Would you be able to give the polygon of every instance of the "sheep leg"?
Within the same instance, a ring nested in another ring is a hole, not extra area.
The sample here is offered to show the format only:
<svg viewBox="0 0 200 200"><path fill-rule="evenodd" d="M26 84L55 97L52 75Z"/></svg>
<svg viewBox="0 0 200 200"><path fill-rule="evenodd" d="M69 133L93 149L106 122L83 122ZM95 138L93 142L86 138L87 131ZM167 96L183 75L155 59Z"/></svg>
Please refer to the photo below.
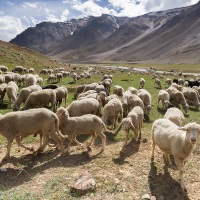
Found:
<svg viewBox="0 0 200 200"><path fill-rule="evenodd" d="M10 158L10 151L12 143L14 139L15 138L10 139L10 137L7 141L7 150L6 154L3 158L2 160L6 160L6 159Z"/></svg>
<svg viewBox="0 0 200 200"><path fill-rule="evenodd" d="M134 140L137 141L138 139L138 127L135 127L134 134Z"/></svg>
<svg viewBox="0 0 200 200"><path fill-rule="evenodd" d="M57 142L58 145L61 152L61 154L65 154L65 152L62 141L57 134L52 133L50 136L53 140ZM44 144L44 141L43 143L43 145L45 148L48 143L49 138L48 137L47 143Z"/></svg>
<svg viewBox="0 0 200 200"><path fill-rule="evenodd" d="M154 153L156 144L154 140L152 142L152 148L151 159L153 162L154 158Z"/></svg>
<svg viewBox="0 0 200 200"><path fill-rule="evenodd" d="M102 141L102 150L105 150L106 144L106 138L105 134L101 133L99 136L101 137Z"/></svg>
<svg viewBox="0 0 200 200"><path fill-rule="evenodd" d="M125 145L127 145L128 138L129 132L129 128L126 132Z"/></svg>
<svg viewBox="0 0 200 200"><path fill-rule="evenodd" d="M93 135L92 133L92 137L90 141L87 146L90 147L91 147L96 137L96 136L95 132Z"/></svg>
<svg viewBox="0 0 200 200"><path fill-rule="evenodd" d="M169 166L171 163L170 159L170 155L168 153L164 152L163 155L164 160L167 166Z"/></svg>
<svg viewBox="0 0 200 200"><path fill-rule="evenodd" d="M39 152L43 152L45 148L49 141L49 136L45 134L43 136L43 143L38 149L36 152L41 153ZM52 137L52 139L53 139L53 138Z"/></svg>
<svg viewBox="0 0 200 200"><path fill-rule="evenodd" d="M33 149L26 146L22 144L21 145L21 140L22 138L21 137L17 136L15 139L18 146L30 151L34 150Z"/></svg>
<svg viewBox="0 0 200 200"><path fill-rule="evenodd" d="M186 187L185 187L183 175L184 171L184 160L177 157L174 157L175 161L176 164L179 171L180 180L181 186L182 189L185 190L186 190Z"/></svg>
<svg viewBox="0 0 200 200"><path fill-rule="evenodd" d="M76 138L77 135L76 134L73 138L73 140L76 144L82 148L83 148L83 144L79 142L78 141Z"/></svg>

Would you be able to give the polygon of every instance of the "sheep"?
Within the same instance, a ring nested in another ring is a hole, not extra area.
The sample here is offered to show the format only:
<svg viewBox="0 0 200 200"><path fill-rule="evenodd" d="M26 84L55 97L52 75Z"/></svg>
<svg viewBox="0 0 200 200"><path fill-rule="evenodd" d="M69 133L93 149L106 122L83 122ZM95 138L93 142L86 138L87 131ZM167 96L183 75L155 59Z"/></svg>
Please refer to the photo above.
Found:
<svg viewBox="0 0 200 200"><path fill-rule="evenodd" d="M1 65L0 68L1 71L5 73L6 72L8 71L8 67Z"/></svg>
<svg viewBox="0 0 200 200"><path fill-rule="evenodd" d="M74 101L66 108L69 113L70 118L71 117L80 116L87 114L94 114L98 116L100 115L100 106L99 102L95 99L91 98L85 98L87 99L77 100Z"/></svg>
<svg viewBox="0 0 200 200"><path fill-rule="evenodd" d="M31 93L25 102L23 107L22 110L25 110L36 107L47 106L51 101L51 105L52 111L55 111L56 109L56 94L54 90L50 89L46 89L44 90L36 91Z"/></svg>
<svg viewBox="0 0 200 200"><path fill-rule="evenodd" d="M158 119L153 123L152 128L152 152L151 156L152 162L154 159L154 154L155 146L157 145L163 152L164 157L167 165L171 164L170 163L170 155L173 155L176 164L179 171L181 186L182 190L186 190L185 184L184 183L183 174L185 170L184 167L184 162L188 159L195 147L198 137L200 130L200 125L194 122L192 122L188 124L183 127L179 127L168 119Z"/></svg>
<svg viewBox="0 0 200 200"><path fill-rule="evenodd" d="M172 105L169 100L170 100L170 96L168 92L165 90L160 90L158 94L158 102L157 102L159 106L159 103L161 100L162 104L162 108L163 110L167 110L168 108L168 107Z"/></svg>
<svg viewBox="0 0 200 200"><path fill-rule="evenodd" d="M62 142L62 139L67 138L59 132L59 124L58 117L51 111L47 109L43 108L39 108L37 109L31 109L26 111L10 112L4 115L0 115L0 134L6 138L7 140L7 150L6 154L3 159L4 160L9 158L10 156L10 151L13 140L15 139L18 145L26 149L28 149L29 148L25 146L20 143L22 138L26 137L33 134L38 134L38 133L43 135L43 142L38 149L37 152L42 152L45 148L48 143L49 139L49 137L56 141L58 144L60 148L62 154L65 153Z"/></svg>
<svg viewBox="0 0 200 200"><path fill-rule="evenodd" d="M21 90L16 100L13 105L13 111L18 111L20 109L20 105L26 101L29 95L33 92L42 90L42 88L38 85L31 85L31 86L23 88Z"/></svg>
<svg viewBox="0 0 200 200"><path fill-rule="evenodd" d="M88 114L81 116L74 117L70 117L68 112L65 108L61 107L59 108L58 108L56 113L58 117L59 121L59 126L60 130L63 135L67 135L69 140L69 144L67 148L68 152L70 152L70 148L73 141L80 146L82 146L82 144L77 141L76 136L82 134L92 134L92 136L91 141L88 143L88 147L91 147L96 137L97 136L101 137L102 141L102 150L104 150L106 145L106 136L102 133L103 128L107 132L113 133L111 131L107 130L105 125L100 117L96 116L97 115Z"/></svg>
<svg viewBox="0 0 200 200"><path fill-rule="evenodd" d="M198 91L197 91L194 89L190 89L188 92L187 100L188 102L189 103L195 106L198 111L200 104Z"/></svg>
<svg viewBox="0 0 200 200"><path fill-rule="evenodd" d="M189 105L188 105L184 96L183 93L178 90L172 86L171 86L167 89L165 90L169 93L170 97L170 101L174 103L172 104L176 107L180 106L178 105L180 104L185 112L187 113L188 109L189 109Z"/></svg>
<svg viewBox="0 0 200 200"><path fill-rule="evenodd" d="M10 81L14 81L14 73L10 73L8 74L4 74L5 82L5 83L9 83Z"/></svg>
<svg viewBox="0 0 200 200"><path fill-rule="evenodd" d="M138 106L142 108L144 111L144 104L142 100L140 99L141 98L136 95L136 94L132 94L132 95L128 97L127 101L128 105L128 111L130 111L133 107Z"/></svg>
<svg viewBox="0 0 200 200"><path fill-rule="evenodd" d="M129 91L133 94L137 94L138 92L138 90L137 89L133 87L130 87L126 90Z"/></svg>
<svg viewBox="0 0 200 200"><path fill-rule="evenodd" d="M154 87L156 88L160 88L161 90L162 86L160 79L156 78L154 81Z"/></svg>
<svg viewBox="0 0 200 200"><path fill-rule="evenodd" d="M0 104L3 104L3 101L6 91L7 84L6 83L2 83L1 85L0 83Z"/></svg>
<svg viewBox="0 0 200 200"><path fill-rule="evenodd" d="M113 94L116 94L117 96L122 97L124 93L124 89L120 86L119 85L115 85L113 90Z"/></svg>
<svg viewBox="0 0 200 200"><path fill-rule="evenodd" d="M25 83L25 84L27 87L33 85L37 84L37 79L35 75L31 74L27 74L25 77L25 81L24 79Z"/></svg>
<svg viewBox="0 0 200 200"><path fill-rule="evenodd" d="M125 145L127 145L128 137L130 128L134 130L134 140L137 141L138 141L139 135L138 133L140 133L141 136L141 129L143 122L144 117L144 113L143 109L139 106L135 106L128 114L127 117L123 119L116 132L117 133L121 128L121 126L123 126L125 131L126 131L126 136Z"/></svg>
<svg viewBox="0 0 200 200"><path fill-rule="evenodd" d="M121 100L124 114L126 116L128 112L128 97L132 95L131 91L130 90L126 90L128 91L125 91L123 95Z"/></svg>
<svg viewBox="0 0 200 200"><path fill-rule="evenodd" d="M5 83L5 77L2 75L0 75L0 84Z"/></svg>
<svg viewBox="0 0 200 200"><path fill-rule="evenodd" d="M166 78L165 83L165 87L169 87L172 83L172 80L170 78Z"/></svg>
<svg viewBox="0 0 200 200"><path fill-rule="evenodd" d="M145 79L144 78L140 78L139 83L139 88L144 88L145 83Z"/></svg>
<svg viewBox="0 0 200 200"><path fill-rule="evenodd" d="M148 117L149 115L153 105L152 104L152 99L151 95L147 90L143 89L139 89L138 92L138 98L139 96L142 101L143 101L144 107L144 112Z"/></svg>
<svg viewBox="0 0 200 200"><path fill-rule="evenodd" d="M6 89L6 93L8 97L10 105L11 106L12 106L14 102L15 102L17 97L18 87L16 83L12 81L10 81L7 85Z"/></svg>
<svg viewBox="0 0 200 200"><path fill-rule="evenodd" d="M107 121L110 117L112 120L112 129L114 129L116 125L116 120L117 122L118 115L120 115L120 121L122 120L122 116L123 112L122 104L120 100L116 98L112 99L104 106L104 107L102 111L102 117L101 117L104 123L107 124Z"/></svg>
<svg viewBox="0 0 200 200"><path fill-rule="evenodd" d="M182 127L185 120L185 118L181 110L175 107L172 107L168 109L167 110L164 116L164 118L165 118L170 120L178 126L180 127L181 125Z"/></svg>
<svg viewBox="0 0 200 200"><path fill-rule="evenodd" d="M82 92L82 93L78 95L78 99L83 98L81 97L85 97L91 94L95 94L94 93L96 94L97 93L96 90L89 90L85 92Z"/></svg>
<svg viewBox="0 0 200 200"><path fill-rule="evenodd" d="M95 90L98 85L98 83L90 83L92 84L87 84L84 89L83 92L83 93L88 91L89 90Z"/></svg>
<svg viewBox="0 0 200 200"><path fill-rule="evenodd" d="M77 86L76 90L74 94L74 99L77 99L78 96L80 96L78 95L82 93L86 85L87 84L85 84Z"/></svg>
<svg viewBox="0 0 200 200"><path fill-rule="evenodd" d="M60 87L59 87L54 90L56 94L57 107L58 106L59 108L62 102L63 97L65 101L65 106L66 108L66 103L68 95L68 91L66 87L62 86Z"/></svg>
<svg viewBox="0 0 200 200"><path fill-rule="evenodd" d="M98 100L99 98L101 102L103 107L112 99L116 98L120 98L118 96L114 94L108 96L107 97L106 92L102 91L99 93L99 97Z"/></svg>

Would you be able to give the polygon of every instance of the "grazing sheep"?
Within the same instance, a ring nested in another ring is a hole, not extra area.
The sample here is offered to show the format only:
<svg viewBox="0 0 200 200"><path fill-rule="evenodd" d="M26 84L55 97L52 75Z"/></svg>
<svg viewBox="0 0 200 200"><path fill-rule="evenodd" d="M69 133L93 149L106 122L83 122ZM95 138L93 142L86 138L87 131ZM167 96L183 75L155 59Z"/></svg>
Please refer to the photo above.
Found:
<svg viewBox="0 0 200 200"><path fill-rule="evenodd" d="M92 98L85 98L87 99L77 100L73 101L67 108L68 113L69 111L69 115L70 117L81 116L87 114L91 114L98 115L99 117L100 113L100 105L98 101L96 99Z"/></svg>
<svg viewBox="0 0 200 200"><path fill-rule="evenodd" d="M89 90L85 92L82 92L82 93L78 95L78 99L82 99L80 98L85 97L91 94L95 94L93 93L97 94L96 90Z"/></svg>
<svg viewBox="0 0 200 200"><path fill-rule="evenodd" d="M170 163L170 155L173 155L176 164L179 171L181 186L182 190L186 190L185 184L184 183L183 174L185 170L184 167L185 162L189 157L194 149L197 141L200 130L200 125L194 122L188 124L183 127L179 127L168 119L158 119L153 123L152 128L152 153L151 157L153 161L154 159L154 154L155 146L157 145L163 152L164 157L167 165L171 164Z"/></svg>
<svg viewBox="0 0 200 200"><path fill-rule="evenodd" d="M128 112L128 99L132 94L130 90L126 90L128 91L125 91L123 95L121 100L124 114L124 116L127 116Z"/></svg>
<svg viewBox="0 0 200 200"><path fill-rule="evenodd" d="M161 89L162 87L162 85L160 79L156 78L154 81L154 87L157 88Z"/></svg>
<svg viewBox="0 0 200 200"><path fill-rule="evenodd" d="M74 94L74 99L77 99L78 96L80 96L78 95L82 93L86 85L87 84L85 84L77 86L76 90Z"/></svg>
<svg viewBox="0 0 200 200"><path fill-rule="evenodd" d="M139 98L141 97L139 97L135 94L131 94L133 95L129 96L127 101L128 105L128 110L130 113L130 110L136 106L140 106L143 110L144 112L144 104L142 100Z"/></svg>
<svg viewBox="0 0 200 200"><path fill-rule="evenodd" d="M136 94L137 96L138 90L137 89L133 87L130 87L126 90L129 91L133 94Z"/></svg>
<svg viewBox="0 0 200 200"><path fill-rule="evenodd" d="M16 139L17 144L22 147L27 149L29 148L25 146L20 143L22 138L26 137L30 135L41 134L43 135L43 142L41 146L39 147L37 151L40 152L44 151L45 148L48 143L49 139L49 137L56 141L60 147L61 153L65 153L61 139L65 138L59 131L59 124L58 117L51 111L47 109L43 108L39 108L37 109L33 109L25 111L11 112L4 115L0 115L0 134L6 138L7 140L7 151L5 156L2 160L8 159L10 156L10 151L13 140Z"/></svg>
<svg viewBox="0 0 200 200"><path fill-rule="evenodd" d="M0 83L0 104L3 104L3 101L6 91L7 84L6 83L2 83L1 85Z"/></svg>
<svg viewBox="0 0 200 200"><path fill-rule="evenodd" d="M117 96L122 97L124 93L124 89L120 86L119 85L115 85L113 90L113 94L116 94Z"/></svg>
<svg viewBox="0 0 200 200"><path fill-rule="evenodd" d="M104 151L106 144L106 137L102 132L103 129L109 132L111 132L106 129L106 127L102 120L98 116L90 114L87 114L82 116L74 117L70 117L68 112L65 108L61 107L59 107L56 113L58 117L59 121L59 126L60 130L63 135L68 135L69 143L68 148L68 152L70 152L70 148L73 141L80 146L82 146L82 144L77 141L76 136L82 134L92 134L92 137L90 143L89 141L88 147L91 147L96 137L97 136L101 137L102 141L102 148Z"/></svg>
<svg viewBox="0 0 200 200"><path fill-rule="evenodd" d="M170 78L166 78L165 83L165 87L169 87L172 83L172 80Z"/></svg>
<svg viewBox="0 0 200 200"><path fill-rule="evenodd" d="M160 101L162 102L162 108L163 110L167 110L169 106L171 106L172 105L169 100L170 100L170 96L169 93L165 90L160 90L158 94L158 106Z"/></svg>
<svg viewBox="0 0 200 200"><path fill-rule="evenodd" d="M174 123L178 126L183 126L183 124L185 120L185 118L181 110L175 107L174 107L167 109L166 114L165 112L164 118L168 119Z"/></svg>
<svg viewBox="0 0 200 200"><path fill-rule="evenodd" d="M23 87L19 94L16 100L13 105L13 111L18 111L20 109L20 105L26 101L29 95L33 92L42 90L42 88L38 85L31 85L31 86L24 88Z"/></svg>
<svg viewBox="0 0 200 200"><path fill-rule="evenodd" d="M15 102L17 97L18 87L16 83L12 81L10 81L7 85L6 89L6 93L8 97L10 105L11 106L12 106L14 102Z"/></svg>
<svg viewBox="0 0 200 200"><path fill-rule="evenodd" d="M139 89L138 92L138 98L139 96L142 101L143 101L144 107L144 113L149 116L150 112L152 108L152 99L151 95L147 90L143 89Z"/></svg>
<svg viewBox="0 0 200 200"><path fill-rule="evenodd" d="M122 104L120 100L116 98L112 99L104 106L104 107L102 111L102 117L101 117L104 123L107 124L107 120L110 119L112 119L112 129L114 129L116 125L116 120L117 122L118 115L120 115L120 122L122 119L123 111Z"/></svg>
<svg viewBox="0 0 200 200"><path fill-rule="evenodd" d="M199 98L199 95L198 91L197 91L194 89L189 89L188 93L187 98L188 103L195 106L198 111L200 104Z"/></svg>
<svg viewBox="0 0 200 200"><path fill-rule="evenodd" d="M92 84L87 84L84 89L83 92L84 93L90 90L95 90L96 88L96 86L97 88L99 84L97 83L90 83Z"/></svg>
<svg viewBox="0 0 200 200"><path fill-rule="evenodd" d="M139 88L144 88L145 83L145 79L144 78L140 78L139 83Z"/></svg>
<svg viewBox="0 0 200 200"><path fill-rule="evenodd" d="M143 122L144 117L144 113L143 109L139 106L136 106L129 112L127 117L123 119L116 132L118 132L121 128L121 126L123 126L125 131L126 131L126 136L125 145L127 145L128 137L130 128L134 130L134 140L137 141L138 141L139 133L141 134L141 129Z"/></svg>
<svg viewBox="0 0 200 200"><path fill-rule="evenodd" d="M25 84L27 87L33 85L37 84L37 79L35 75L31 74L27 74L25 77L25 81L24 79Z"/></svg>
<svg viewBox="0 0 200 200"><path fill-rule="evenodd" d="M27 99L24 104L23 110L25 110L36 107L47 106L51 101L51 105L52 111L54 111L55 113L56 107L56 94L54 90L50 89L46 89L44 90L36 91L31 93Z"/></svg>
<svg viewBox="0 0 200 200"><path fill-rule="evenodd" d="M65 106L66 108L66 103L68 95L68 91L67 88L64 87L64 86L60 86L62 87L59 87L54 90L56 94L57 107L58 106L59 108L62 102L63 97L65 101Z"/></svg>

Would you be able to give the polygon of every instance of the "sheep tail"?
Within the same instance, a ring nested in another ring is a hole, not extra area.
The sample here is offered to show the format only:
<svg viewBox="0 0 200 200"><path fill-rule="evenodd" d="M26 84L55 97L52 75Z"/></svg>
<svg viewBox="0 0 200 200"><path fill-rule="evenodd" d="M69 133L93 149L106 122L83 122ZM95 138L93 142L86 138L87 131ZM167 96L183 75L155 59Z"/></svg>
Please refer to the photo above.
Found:
<svg viewBox="0 0 200 200"><path fill-rule="evenodd" d="M104 123L103 122L103 127L105 131L105 133L114 134L114 132L110 130L109 131Z"/></svg>
<svg viewBox="0 0 200 200"><path fill-rule="evenodd" d="M113 131L115 132L112 134L116 134L121 130L122 126L122 123L120 123L117 129Z"/></svg>

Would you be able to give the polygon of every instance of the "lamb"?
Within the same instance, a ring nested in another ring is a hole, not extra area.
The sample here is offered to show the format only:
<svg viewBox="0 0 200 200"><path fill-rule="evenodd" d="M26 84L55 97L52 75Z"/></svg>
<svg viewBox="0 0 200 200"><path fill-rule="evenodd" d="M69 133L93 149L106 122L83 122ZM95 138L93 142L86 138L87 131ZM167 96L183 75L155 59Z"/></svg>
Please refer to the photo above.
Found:
<svg viewBox="0 0 200 200"><path fill-rule="evenodd" d="M138 98L139 96L142 101L143 101L144 107L144 112L148 117L150 113L150 111L152 108L152 99L151 95L147 90L143 89L139 89L138 92Z"/></svg>
<svg viewBox="0 0 200 200"><path fill-rule="evenodd" d="M165 112L164 118L168 119L174 123L178 126L183 126L183 124L185 120L185 118L181 110L175 107L170 107L172 108L167 109L166 114Z"/></svg>
<svg viewBox="0 0 200 200"><path fill-rule="evenodd" d="M63 97L65 101L65 106L66 108L66 103L68 95L68 91L67 88L64 87L64 86L60 86L62 87L59 87L54 90L56 94L56 100L59 108L62 102Z"/></svg>
<svg viewBox="0 0 200 200"><path fill-rule="evenodd" d="M169 100L170 100L170 96L169 93L165 90L160 90L158 94L158 106L160 101L162 102L162 108L163 110L167 110L169 106L171 106L172 105Z"/></svg>
<svg viewBox="0 0 200 200"><path fill-rule="evenodd" d="M119 85L115 85L113 90L113 94L116 94L117 96L122 97L124 93L124 89L120 86Z"/></svg>
<svg viewBox="0 0 200 200"><path fill-rule="evenodd" d="M160 88L161 90L162 86L160 79L156 78L154 81L154 87L156 88Z"/></svg>
<svg viewBox="0 0 200 200"><path fill-rule="evenodd" d="M12 81L10 81L7 85L6 89L6 93L8 97L10 105L11 106L12 106L14 102L15 102L17 97L18 87L16 83Z"/></svg>
<svg viewBox="0 0 200 200"><path fill-rule="evenodd" d="M145 83L145 79L144 78L140 78L139 84L139 88L144 88Z"/></svg>
<svg viewBox="0 0 200 200"><path fill-rule="evenodd" d="M143 109L139 106L136 106L129 112L127 117L123 119L116 132L117 133L121 128L121 126L123 126L125 131L126 131L126 136L125 145L127 145L128 137L130 128L134 130L134 140L137 141L138 141L139 134L138 134L139 132L141 136L141 129L143 122L144 117L144 113Z"/></svg>
<svg viewBox="0 0 200 200"><path fill-rule="evenodd" d="M42 88L38 85L31 85L31 86L24 88L23 87L19 94L16 100L13 105L13 111L18 111L20 109L20 105L26 101L29 95L33 92L42 90Z"/></svg>
<svg viewBox="0 0 200 200"><path fill-rule="evenodd" d="M55 113L56 107L56 94L54 90L50 89L46 89L44 90L36 91L31 93L25 102L24 107L23 106L22 110L25 110L36 107L47 106L51 101L51 107L53 112L54 111Z"/></svg>
<svg viewBox="0 0 200 200"><path fill-rule="evenodd" d="M152 128L152 152L151 159L154 160L154 154L155 146L157 145L163 152L164 157L167 165L171 164L170 163L170 155L173 155L176 164L179 171L181 186L182 190L186 190L186 187L185 187L183 175L185 170L184 167L184 162L188 159L195 147L198 137L200 130L200 125L194 122L188 124L183 127L179 127L168 119L158 119L153 123Z"/></svg>
<svg viewBox="0 0 200 200"><path fill-rule="evenodd" d="M116 120L117 122L118 115L120 115L120 122L122 119L123 111L122 104L120 100L116 98L112 99L104 106L104 107L102 111L102 117L101 117L104 123L107 124L107 121L110 117L112 120L112 129L114 129L116 125Z"/></svg>
<svg viewBox="0 0 200 200"><path fill-rule="evenodd" d="M95 99L91 98L85 98L87 99L77 100L74 101L66 108L69 113L70 118L71 117L80 116L87 114L93 114L99 116L100 114L100 106L99 102Z"/></svg>
<svg viewBox="0 0 200 200"><path fill-rule="evenodd" d="M38 133L43 135L43 142L41 146L39 147L37 151L40 152L44 151L45 148L48 143L49 139L49 137L56 141L58 144L63 155L65 152L64 147L63 149L62 139L67 138L59 132L59 124L58 117L51 111L47 109L43 108L39 108L37 109L31 109L26 111L10 112L4 115L0 115L0 134L6 138L7 140L7 150L6 154L3 159L4 160L9 158L10 156L10 151L13 140L16 139L17 144L22 147L26 149L28 149L29 148L25 146L20 143L22 138L26 137L33 134L38 134Z"/></svg>
<svg viewBox="0 0 200 200"><path fill-rule="evenodd" d="M92 134L92 136L91 140L88 145L88 147L91 147L96 137L96 135L102 138L102 150L104 150L106 145L106 137L103 133L102 131L103 129L110 133L106 128L105 124L103 122L100 117L96 116L97 115L87 114L82 116L74 117L70 117L68 112L65 108L61 107L59 108L58 108L56 113L59 119L59 126L60 130L63 135L68 135L69 143L67 150L70 152L70 148L73 141L80 146L82 146L82 144L77 141L76 136L82 134Z"/></svg>

